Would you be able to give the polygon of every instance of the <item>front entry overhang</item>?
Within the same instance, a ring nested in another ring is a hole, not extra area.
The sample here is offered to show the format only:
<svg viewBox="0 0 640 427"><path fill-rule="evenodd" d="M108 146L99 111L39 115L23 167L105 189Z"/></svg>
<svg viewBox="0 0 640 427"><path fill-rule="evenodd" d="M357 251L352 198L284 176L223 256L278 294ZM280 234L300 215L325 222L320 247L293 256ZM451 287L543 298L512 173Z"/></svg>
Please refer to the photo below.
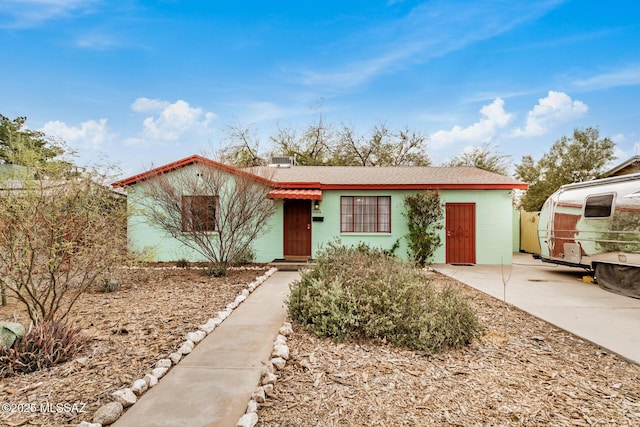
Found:
<svg viewBox="0 0 640 427"><path fill-rule="evenodd" d="M268 192L268 197L272 199L291 199L314 200L322 200L322 190L316 189L275 189Z"/></svg>

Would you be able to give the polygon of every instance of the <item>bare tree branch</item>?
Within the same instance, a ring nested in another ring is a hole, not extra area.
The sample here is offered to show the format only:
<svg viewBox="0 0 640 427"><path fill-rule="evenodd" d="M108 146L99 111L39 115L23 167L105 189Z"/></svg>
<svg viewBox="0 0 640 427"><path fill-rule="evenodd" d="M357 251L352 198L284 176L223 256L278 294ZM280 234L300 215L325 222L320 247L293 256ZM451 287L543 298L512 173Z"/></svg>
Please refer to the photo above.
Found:
<svg viewBox="0 0 640 427"><path fill-rule="evenodd" d="M87 172L71 178L55 174L50 170L40 169L33 179L33 170L28 174L4 176L2 181L7 187L0 194L0 280L8 292L25 306L32 321L62 320L67 316L78 297L125 257L126 223L126 203L97 181L97 176Z"/></svg>
<svg viewBox="0 0 640 427"><path fill-rule="evenodd" d="M211 165L199 164L166 174L158 175L143 183L142 212L152 223L186 246L197 252L224 271L230 263L241 261L250 254L252 242L264 231L268 220L276 210L275 202L267 198L270 187L256 180L253 173L244 171L236 174L221 170ZM209 197L215 207L215 212L185 211L184 197ZM192 226L185 228L185 216L190 216L192 221L201 221L203 216L214 216L215 227L204 227Z"/></svg>

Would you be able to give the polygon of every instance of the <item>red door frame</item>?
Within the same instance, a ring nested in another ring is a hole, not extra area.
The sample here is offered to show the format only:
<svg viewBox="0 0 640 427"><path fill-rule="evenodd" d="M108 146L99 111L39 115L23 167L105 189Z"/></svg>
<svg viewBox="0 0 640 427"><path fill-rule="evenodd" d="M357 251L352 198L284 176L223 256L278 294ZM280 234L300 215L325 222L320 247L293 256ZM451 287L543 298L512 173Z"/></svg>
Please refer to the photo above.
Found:
<svg viewBox="0 0 640 427"><path fill-rule="evenodd" d="M446 203L445 207L446 215L446 263L453 264L476 264L476 256L475 203Z"/></svg>
<svg viewBox="0 0 640 427"><path fill-rule="evenodd" d="M284 258L290 260L307 260L311 258L311 201L299 199L284 199L283 227L284 251Z"/></svg>

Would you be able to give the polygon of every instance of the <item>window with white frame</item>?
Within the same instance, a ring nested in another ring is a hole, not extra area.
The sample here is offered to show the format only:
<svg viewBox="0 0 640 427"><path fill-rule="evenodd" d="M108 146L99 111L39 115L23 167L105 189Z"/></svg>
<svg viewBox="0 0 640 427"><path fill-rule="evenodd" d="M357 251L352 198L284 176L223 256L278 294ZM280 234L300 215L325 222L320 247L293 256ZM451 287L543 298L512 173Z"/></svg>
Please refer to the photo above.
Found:
<svg viewBox="0 0 640 427"><path fill-rule="evenodd" d="M391 233L391 196L341 196L341 232L366 232Z"/></svg>

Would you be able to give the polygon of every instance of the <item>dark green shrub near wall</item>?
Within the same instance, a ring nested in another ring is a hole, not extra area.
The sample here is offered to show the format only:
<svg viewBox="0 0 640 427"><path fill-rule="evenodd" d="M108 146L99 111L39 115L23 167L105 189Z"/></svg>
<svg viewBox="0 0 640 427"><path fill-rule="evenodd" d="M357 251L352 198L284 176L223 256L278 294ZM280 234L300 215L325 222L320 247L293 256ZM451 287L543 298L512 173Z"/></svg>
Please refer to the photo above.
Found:
<svg viewBox="0 0 640 427"><path fill-rule="evenodd" d="M318 335L332 338L338 341L368 339L384 342L432 353L463 346L481 334L481 328L476 315L468 301L456 288L447 287L440 292L429 284L425 276L415 269L378 249L372 249L364 245L349 247L333 242L319 253L316 267L304 273L301 280L292 284L288 307L290 317Z"/></svg>
<svg viewBox="0 0 640 427"><path fill-rule="evenodd" d="M409 232L406 236L409 250L408 252L414 263L418 266L423 266L429 263L438 247L441 245L441 239L437 231L443 228L444 212L438 191L427 190L413 195L409 195L404 198L404 204L406 209L403 213L407 220Z"/></svg>

